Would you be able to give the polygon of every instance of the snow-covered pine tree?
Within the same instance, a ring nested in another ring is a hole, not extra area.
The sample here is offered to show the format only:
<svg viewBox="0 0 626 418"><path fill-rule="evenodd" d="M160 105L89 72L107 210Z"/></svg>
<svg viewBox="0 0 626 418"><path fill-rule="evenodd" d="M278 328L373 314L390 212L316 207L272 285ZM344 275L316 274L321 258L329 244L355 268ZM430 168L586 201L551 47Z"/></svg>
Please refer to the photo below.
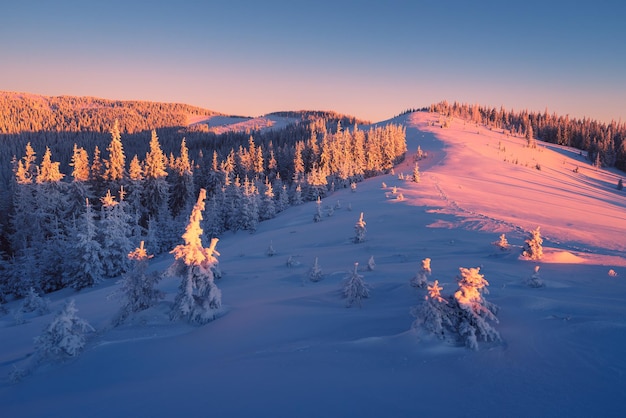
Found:
<svg viewBox="0 0 626 418"><path fill-rule="evenodd" d="M171 252L175 256L175 261L168 271L170 275L178 276L182 279L179 288L179 292L175 299L170 316L172 320L185 317L189 322L203 324L213 320L221 313L221 292L214 283L214 275L212 268L216 265L219 254L215 249L218 239L214 237L208 249L203 247L201 237L203 232L200 225L205 204L206 190L201 188L197 202L193 209L185 232L182 236L184 243L175 247Z"/></svg>
<svg viewBox="0 0 626 418"><path fill-rule="evenodd" d="M94 213L87 198L85 211L81 216L78 222L77 241L75 247L75 252L72 257L73 261L70 265L67 273L64 278L66 284L77 290L87 287L91 287L102 280L104 276L104 268L102 262L104 255L103 250L97 238L97 232Z"/></svg>
<svg viewBox="0 0 626 418"><path fill-rule="evenodd" d="M128 254L128 258L133 264L132 269L124 275L123 279L119 281L120 287L118 293L123 297L123 303L119 312L113 321L114 326L119 325L127 319L129 315L149 308L155 305L166 295L155 287L160 279L158 272L147 273L148 261L154 255L149 255L144 247L144 241L141 241L140 246Z"/></svg>
<svg viewBox="0 0 626 418"><path fill-rule="evenodd" d="M369 297L369 290L363 279L363 276L358 273L358 262L355 262L353 270L350 273L345 279L343 285L343 296L346 300L346 307L350 307L356 304L361 308L361 300Z"/></svg>
<svg viewBox="0 0 626 418"><path fill-rule="evenodd" d="M533 260L540 260L543 256L543 250L542 246L543 240L540 231L539 225L535 230L531 231L529 238L525 240L525 244L524 249L522 255L527 258Z"/></svg>
<svg viewBox="0 0 626 418"><path fill-rule="evenodd" d="M501 249L499 250L505 251L509 250L510 246L507 239L506 238L505 234L502 234L497 241L493 242L493 246L494 245Z"/></svg>
<svg viewBox="0 0 626 418"><path fill-rule="evenodd" d="M321 221L322 220L321 201L320 197L318 196L316 203L316 212L314 215L313 219L316 223Z"/></svg>
<svg viewBox="0 0 626 418"><path fill-rule="evenodd" d="M486 288L489 284L480 273L480 267L476 268L460 268L460 276L458 276L458 283L459 287L453 297L455 313L457 320L455 327L456 332L461 342L470 349L478 349L478 340L487 341L501 341L498 331L487 321L498 323L498 319L495 315L498 308L483 297L483 293L488 293Z"/></svg>
<svg viewBox="0 0 626 418"><path fill-rule="evenodd" d="M277 204L276 206L277 212L279 212L283 211L289 207L289 195L287 187L284 183L280 188L278 194Z"/></svg>
<svg viewBox="0 0 626 418"><path fill-rule="evenodd" d="M525 282L527 286L535 288L543 287L544 283L539 273L540 266L536 265L534 268L533 274L528 278L527 278Z"/></svg>
<svg viewBox="0 0 626 418"><path fill-rule="evenodd" d="M270 243L266 251L267 256L271 257L275 255L276 253L275 249L273 248L273 244L271 240Z"/></svg>
<svg viewBox="0 0 626 418"><path fill-rule="evenodd" d="M368 271L374 271L375 269L376 264L375 263L374 257L373 255L369 258L367 266Z"/></svg>
<svg viewBox="0 0 626 418"><path fill-rule="evenodd" d="M308 277L310 281L314 282L318 282L319 281L323 278L323 273L318 261L318 257L316 257L313 265L310 269L308 273Z"/></svg>
<svg viewBox="0 0 626 418"><path fill-rule="evenodd" d="M302 194L302 188L300 184L298 184L295 189L294 194L292 200L292 204L295 206L303 204L304 202Z"/></svg>
<svg viewBox="0 0 626 418"><path fill-rule="evenodd" d="M442 297L440 292L444 289L440 285L437 279L432 284L427 286L428 295L424 296L424 301L419 305L413 308L411 312L416 319L412 326L415 329L422 328L431 333L435 334L438 338L443 339L449 338L448 332L455 327L454 318L454 312L451 308L449 301Z"/></svg>
<svg viewBox="0 0 626 418"><path fill-rule="evenodd" d="M83 349L86 343L86 332L95 331L87 322L76 315L77 310L73 299L69 299L65 304L63 308L45 329L42 334L35 339L36 352L36 356L39 361L46 360L62 360L71 357L77 356Z"/></svg>
<svg viewBox="0 0 626 418"><path fill-rule="evenodd" d="M361 212L358 220L355 225L354 230L355 228L355 233L354 242L357 243L361 243L365 241L366 227L366 223L363 219L363 212Z"/></svg>
<svg viewBox="0 0 626 418"><path fill-rule="evenodd" d="M260 220L266 220L274 218L276 215L277 209L276 211L275 197L272 184L266 178L265 186L265 190L262 197L260 210L259 215Z"/></svg>
<svg viewBox="0 0 626 418"><path fill-rule="evenodd" d="M421 263L421 268L411 280L410 282L411 286L419 288L425 288L428 283L428 278L432 273L430 264L431 260L430 258L424 258Z"/></svg>
<svg viewBox="0 0 626 418"><path fill-rule="evenodd" d="M131 218L126 212L127 205L123 198L124 192L122 187L120 193L121 197L118 203L112 195L109 189L106 195L102 198L101 215L100 226L101 224L102 246L104 255L103 262L106 276L113 278L121 275L129 270L130 264L127 254L132 250L132 243L130 237L130 232Z"/></svg>
<svg viewBox="0 0 626 418"><path fill-rule="evenodd" d="M417 162L415 162L412 174L412 181L416 183L419 183L421 180L421 175L419 170L419 166Z"/></svg>
<svg viewBox="0 0 626 418"><path fill-rule="evenodd" d="M111 183L108 185L117 187L121 185L120 183L125 175L125 157L120 133L118 120L116 119L110 132L111 134L111 141L107 150L109 153L109 159L104 161L105 168L104 173L104 179Z"/></svg>
<svg viewBox="0 0 626 418"><path fill-rule="evenodd" d="M38 315L42 315L46 314L50 312L49 306L51 302L46 298L41 297L35 290L35 289L31 287L27 295L22 302L18 310L22 313L27 313L34 312Z"/></svg>

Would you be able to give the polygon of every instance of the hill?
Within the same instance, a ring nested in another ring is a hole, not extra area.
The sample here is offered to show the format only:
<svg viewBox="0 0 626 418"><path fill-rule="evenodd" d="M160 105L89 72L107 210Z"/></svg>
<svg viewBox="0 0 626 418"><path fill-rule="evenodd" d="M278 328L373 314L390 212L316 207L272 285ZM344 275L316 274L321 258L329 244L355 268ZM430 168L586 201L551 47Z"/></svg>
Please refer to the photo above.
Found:
<svg viewBox="0 0 626 418"><path fill-rule="evenodd" d="M406 417L418 416L621 416L626 368L626 310L624 306L626 265L621 239L626 231L626 196L613 189L618 174L593 168L575 152L539 143L537 150L524 147L524 140L454 120L443 130L435 113L412 113L395 119L406 126L410 157L391 174L360 182L355 192L342 188L323 201L323 220L314 224L315 202L293 207L260 224L255 234L226 233L218 243L223 278L218 281L227 313L201 328L167 320L168 309L180 283L164 278L159 287L168 294L165 301L114 330L108 324L119 306L106 297L118 286L112 282L76 293L68 289L49 295L54 311L68 298L75 298L78 314L97 328L82 356L66 363L42 366L17 385L5 378L12 368L24 366L33 351L33 339L54 314L25 316L25 323L17 326L11 314L0 317L0 402L6 416L204 416L211 413L227 416L317 417L321 416ZM432 258L432 280L438 279L446 295L455 291L458 267L478 267L490 284L488 299L500 307L498 330L504 342L483 344L474 352L412 329L410 309L423 301L425 293L408 285L425 257ZM364 267L372 255L377 263L374 271L359 270L372 290L360 308L346 308L340 294L341 282L357 261ZM531 262L519 256L528 232L538 225L545 234L545 261ZM429 155L418 162L422 178L418 184L398 178L413 171L413 156L418 146ZM361 211L367 224L366 242L354 244L354 225ZM546 286L536 289L523 284L538 263ZM307 271L316 256L325 275L319 283L307 281ZM151 261L151 268L162 272L173 262L168 254ZM491 244L502 232L507 235L512 250L502 251ZM277 253L270 258L265 252L270 242ZM289 257L298 262L290 267L285 264ZM11 302L6 308L15 311L18 302Z"/></svg>

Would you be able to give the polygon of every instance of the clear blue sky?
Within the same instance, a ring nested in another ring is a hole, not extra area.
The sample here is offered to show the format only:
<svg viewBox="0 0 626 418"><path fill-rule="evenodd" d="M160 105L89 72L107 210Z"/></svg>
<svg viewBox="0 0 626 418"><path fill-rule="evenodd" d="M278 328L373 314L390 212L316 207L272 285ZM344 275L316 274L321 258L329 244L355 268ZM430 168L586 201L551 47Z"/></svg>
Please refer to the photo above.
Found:
<svg viewBox="0 0 626 418"><path fill-rule="evenodd" d="M255 116L278 110L318 109L339 111L374 121L386 119L410 107L419 107L443 100L478 103L490 106L553 112L603 120L626 120L626 2L600 0L576 2L556 0L502 1L461 0L437 1L274 1L159 1L17 0L0 2L0 89L51 95L84 95L117 99L135 99L188 103L227 113Z"/></svg>

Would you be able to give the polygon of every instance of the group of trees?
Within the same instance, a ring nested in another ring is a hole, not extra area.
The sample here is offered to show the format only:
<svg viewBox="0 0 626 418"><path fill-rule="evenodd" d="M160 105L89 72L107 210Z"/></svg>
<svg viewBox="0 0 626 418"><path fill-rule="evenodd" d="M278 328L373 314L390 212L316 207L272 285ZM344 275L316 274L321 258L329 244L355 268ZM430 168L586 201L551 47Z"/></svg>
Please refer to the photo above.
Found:
<svg viewBox="0 0 626 418"><path fill-rule="evenodd" d="M506 130L515 135L525 136L530 139L535 138L548 142L573 147L587 152L588 159L595 164L605 166L613 166L626 171L626 123L613 121L607 124L586 118L580 119L571 119L567 116L559 116L546 112L530 112L526 110L517 112L477 105L463 104L455 102L451 104L445 101L430 106L429 110L447 116L454 116L493 128Z"/></svg>
<svg viewBox="0 0 626 418"><path fill-rule="evenodd" d="M79 289L90 286L105 278L117 277L130 270L130 262L125 256L143 240L154 253L168 251L177 244L200 189L206 190L206 208L202 226L208 236L217 237L225 231L245 230L254 232L259 222L273 217L289 205L323 197L332 190L389 170L404 157L406 146L404 127L394 124L362 130L355 126L345 130L337 120L313 119L296 129L292 126L285 131L297 134L289 140L275 133L248 135L246 143L226 150L213 147L210 153L199 147L204 141L194 141L196 151L192 152L185 138L179 139L179 149L166 155L155 129L151 133L144 159L135 154L130 160L117 121L110 128L108 144L95 145L92 153L75 142L67 165L55 160L51 148L46 148L40 162L32 145L27 143L21 157L13 159L10 204L5 210L9 222L2 226L3 250L0 267L0 295L24 296L31 287L40 292L48 292L69 286Z"/></svg>

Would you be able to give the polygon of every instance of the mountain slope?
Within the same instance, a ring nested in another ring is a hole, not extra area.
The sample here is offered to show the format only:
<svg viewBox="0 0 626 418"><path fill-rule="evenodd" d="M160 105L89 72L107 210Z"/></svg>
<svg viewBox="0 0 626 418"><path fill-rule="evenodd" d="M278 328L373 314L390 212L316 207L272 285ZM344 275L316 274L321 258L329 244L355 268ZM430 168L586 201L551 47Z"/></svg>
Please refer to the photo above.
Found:
<svg viewBox="0 0 626 418"><path fill-rule="evenodd" d="M255 234L227 234L217 243L224 277L218 282L227 312L223 317L200 328L168 321L166 313L180 283L170 278L160 283L169 296L162 304L139 315L135 321L115 329L106 329L117 305L106 297L117 285L110 283L75 294L67 290L50 295L55 310L69 297L75 297L78 314L99 330L80 357L63 365L45 365L16 385L0 379L0 402L6 416L258 416L284 417L355 416L371 417L458 416L621 416L621 401L626 394L623 377L626 370L625 259L606 224L610 218L623 237L625 196L609 191L613 173L588 171L575 155L517 149L516 139L464 126L460 121L447 130L435 127L437 116L421 112L397 119L406 124L410 151L420 146L429 156L419 162L423 180L418 184L397 179L400 173L410 174L413 168L412 155L392 174L360 182L355 193L343 188L321 203L334 209L333 214L314 224L315 202L294 207L263 223ZM482 344L477 352L453 346L411 329L410 308L422 302L424 293L408 285L424 257L432 258L433 279L441 281L444 295L455 291L458 267L480 267L491 286L488 300L500 306L498 325L503 344ZM25 363L32 350L32 340L53 317L28 317L24 325L14 325L11 314L0 318L0 376ZM527 231L539 224L548 237L544 250L556 260L567 260L562 254L574 254L581 263L539 263L546 288L534 289L522 285L536 264L518 257ZM361 271L372 290L360 308L346 309L340 295L341 282L356 261L363 267L371 255L376 261L375 271ZM594 210L588 217L558 209L578 194L585 183L585 200ZM367 224L366 242L353 244L354 226L361 211ZM306 275L316 256L326 277L316 284L306 280ZM514 249L504 253L490 244L504 231ZM169 255L153 260L152 269L163 270L173 261ZM581 177L564 182L574 164L580 164ZM557 196L536 204L543 210L528 210L536 196ZM580 225L571 242L566 233L570 222ZM504 161L513 148L519 164ZM271 258L265 254L270 241L277 254ZM508 153L498 156L499 141L504 142ZM532 167L532 156L540 158L541 170ZM301 265L286 267L289 255ZM610 267L619 274L614 278L607 274Z"/></svg>

